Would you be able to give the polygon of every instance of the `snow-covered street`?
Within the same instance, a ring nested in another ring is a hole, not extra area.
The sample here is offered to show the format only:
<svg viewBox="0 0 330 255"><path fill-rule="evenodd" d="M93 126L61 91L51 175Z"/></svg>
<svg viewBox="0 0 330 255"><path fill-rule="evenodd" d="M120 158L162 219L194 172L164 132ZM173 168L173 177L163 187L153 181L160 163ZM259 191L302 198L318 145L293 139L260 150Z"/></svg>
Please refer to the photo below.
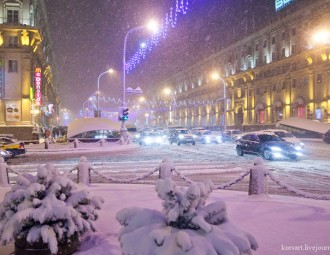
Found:
<svg viewBox="0 0 330 255"><path fill-rule="evenodd" d="M243 172L250 169L256 156L252 155L237 156L233 143L215 144L199 144L195 146L189 145L178 146L174 145L150 146L139 146L135 144L125 145L107 144L103 147L98 144L80 144L78 148L73 148L73 143L67 145L59 144L50 144L49 149L45 149L43 144L27 146L28 153L8 161L9 166L18 171L34 172L38 164L52 163L61 170L68 170L77 164L81 156L86 156L93 167L107 176L129 178L142 175L158 166L163 157L167 157L173 160L176 169L193 180L200 181L210 179L216 184L221 184L235 179ZM298 189L318 194L330 194L329 181L330 183L330 171L329 164L330 146L319 140L305 140L304 156L298 160L287 160L265 161L267 168L278 178ZM278 194L293 195L280 187L275 183L270 181L269 185L270 193ZM243 180L229 189L247 191L248 180ZM104 179L94 176L92 182L108 182ZM140 182L145 183L153 183L158 178L154 177Z"/></svg>

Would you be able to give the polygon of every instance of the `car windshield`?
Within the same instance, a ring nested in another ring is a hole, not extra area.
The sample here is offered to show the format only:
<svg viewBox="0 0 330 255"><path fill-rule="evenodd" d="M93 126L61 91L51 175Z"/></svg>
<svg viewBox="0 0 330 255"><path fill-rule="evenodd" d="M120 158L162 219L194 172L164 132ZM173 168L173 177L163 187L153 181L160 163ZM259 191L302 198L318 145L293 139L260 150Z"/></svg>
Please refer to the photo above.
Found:
<svg viewBox="0 0 330 255"><path fill-rule="evenodd" d="M258 136L261 142L277 141L282 141L284 140L279 137L275 135L263 134L259 134Z"/></svg>
<svg viewBox="0 0 330 255"><path fill-rule="evenodd" d="M183 134L189 134L189 131L187 130L178 130L178 133Z"/></svg>
<svg viewBox="0 0 330 255"><path fill-rule="evenodd" d="M236 131L232 131L232 134L241 134L242 132L238 130Z"/></svg>

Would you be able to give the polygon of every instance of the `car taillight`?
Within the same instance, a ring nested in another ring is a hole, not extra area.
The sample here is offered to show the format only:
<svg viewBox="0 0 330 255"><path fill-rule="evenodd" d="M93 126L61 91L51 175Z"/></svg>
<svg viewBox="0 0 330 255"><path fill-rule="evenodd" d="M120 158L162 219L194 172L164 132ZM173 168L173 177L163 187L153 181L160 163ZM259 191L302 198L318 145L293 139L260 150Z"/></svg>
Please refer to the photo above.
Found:
<svg viewBox="0 0 330 255"><path fill-rule="evenodd" d="M20 143L20 148L23 149L25 148L24 143Z"/></svg>

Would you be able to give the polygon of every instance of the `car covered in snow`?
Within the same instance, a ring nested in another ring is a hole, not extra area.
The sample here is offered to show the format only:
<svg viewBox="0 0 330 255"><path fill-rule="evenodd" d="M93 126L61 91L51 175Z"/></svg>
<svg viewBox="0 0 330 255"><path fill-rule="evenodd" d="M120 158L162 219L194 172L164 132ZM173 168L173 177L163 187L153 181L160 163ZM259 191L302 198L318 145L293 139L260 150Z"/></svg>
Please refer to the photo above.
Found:
<svg viewBox="0 0 330 255"><path fill-rule="evenodd" d="M233 129L231 130L226 130L222 131L222 142L228 142L226 141L233 142L237 139L237 138L243 134L243 132L241 130L237 129Z"/></svg>
<svg viewBox="0 0 330 255"><path fill-rule="evenodd" d="M138 136L138 141L139 145L159 145L163 144L167 142L166 140L166 136L161 132L141 132L139 138Z"/></svg>
<svg viewBox="0 0 330 255"><path fill-rule="evenodd" d="M219 144L217 143L222 143L222 133L219 131L211 131L209 130L203 133L197 138L197 142L205 144L214 143Z"/></svg>
<svg viewBox="0 0 330 255"><path fill-rule="evenodd" d="M168 139L170 144L176 143L178 145L190 143L190 144L195 145L196 143L196 135L192 134L188 129L184 128L180 128L176 129L173 129L169 131L169 135Z"/></svg>
<svg viewBox="0 0 330 255"><path fill-rule="evenodd" d="M24 142L23 142L11 137L6 137L0 136L0 148L7 151L11 153L13 157L17 155L24 154L26 153L25 145Z"/></svg>
<svg viewBox="0 0 330 255"><path fill-rule="evenodd" d="M253 132L244 134L243 136L235 141L235 146L237 155L242 156L246 153L247 154L254 154L263 156L266 160L270 160L283 158L296 159L300 156L302 156L301 150L302 150L301 146L298 146L292 143L288 142L284 140L278 136L272 133L258 131L260 132Z"/></svg>
<svg viewBox="0 0 330 255"><path fill-rule="evenodd" d="M291 132L285 130L279 129L268 129L266 130L261 130L264 132L274 133L276 135L280 137L284 140L288 142L293 143L293 144L301 146L302 148L304 147L304 143L298 138L294 136Z"/></svg>

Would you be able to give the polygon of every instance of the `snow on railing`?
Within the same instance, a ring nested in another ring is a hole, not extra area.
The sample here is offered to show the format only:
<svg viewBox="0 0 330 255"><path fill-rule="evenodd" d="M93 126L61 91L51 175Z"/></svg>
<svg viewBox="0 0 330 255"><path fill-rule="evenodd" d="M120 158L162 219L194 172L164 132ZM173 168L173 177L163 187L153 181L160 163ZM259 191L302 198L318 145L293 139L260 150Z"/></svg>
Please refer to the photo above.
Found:
<svg viewBox="0 0 330 255"><path fill-rule="evenodd" d="M261 194L268 193L267 186L267 179L263 177L269 176L270 179L280 186L291 192L295 193L296 195L308 198L320 200L330 200L330 195L320 195L302 191L289 185L276 177L270 172L264 166L261 158L257 158L254 163L254 166L250 169L242 173L238 178L220 185L214 185L215 189L225 189L243 180L246 176L250 175L249 186L249 195L256 194ZM171 173L174 172L183 180L190 184L196 182L184 175L174 167L173 162L166 158L163 159L161 164L157 167L141 176L128 179L110 177L103 174L99 171L91 166L86 157L81 157L79 164L62 174L67 176L77 169L77 182L87 184L91 182L91 172L102 178L111 182L120 183L133 183L147 178L153 175L154 173L159 172L159 178L171 178ZM8 167L5 162L0 162L0 185L4 186L8 186L9 180L8 174L13 173L20 176L20 172Z"/></svg>

